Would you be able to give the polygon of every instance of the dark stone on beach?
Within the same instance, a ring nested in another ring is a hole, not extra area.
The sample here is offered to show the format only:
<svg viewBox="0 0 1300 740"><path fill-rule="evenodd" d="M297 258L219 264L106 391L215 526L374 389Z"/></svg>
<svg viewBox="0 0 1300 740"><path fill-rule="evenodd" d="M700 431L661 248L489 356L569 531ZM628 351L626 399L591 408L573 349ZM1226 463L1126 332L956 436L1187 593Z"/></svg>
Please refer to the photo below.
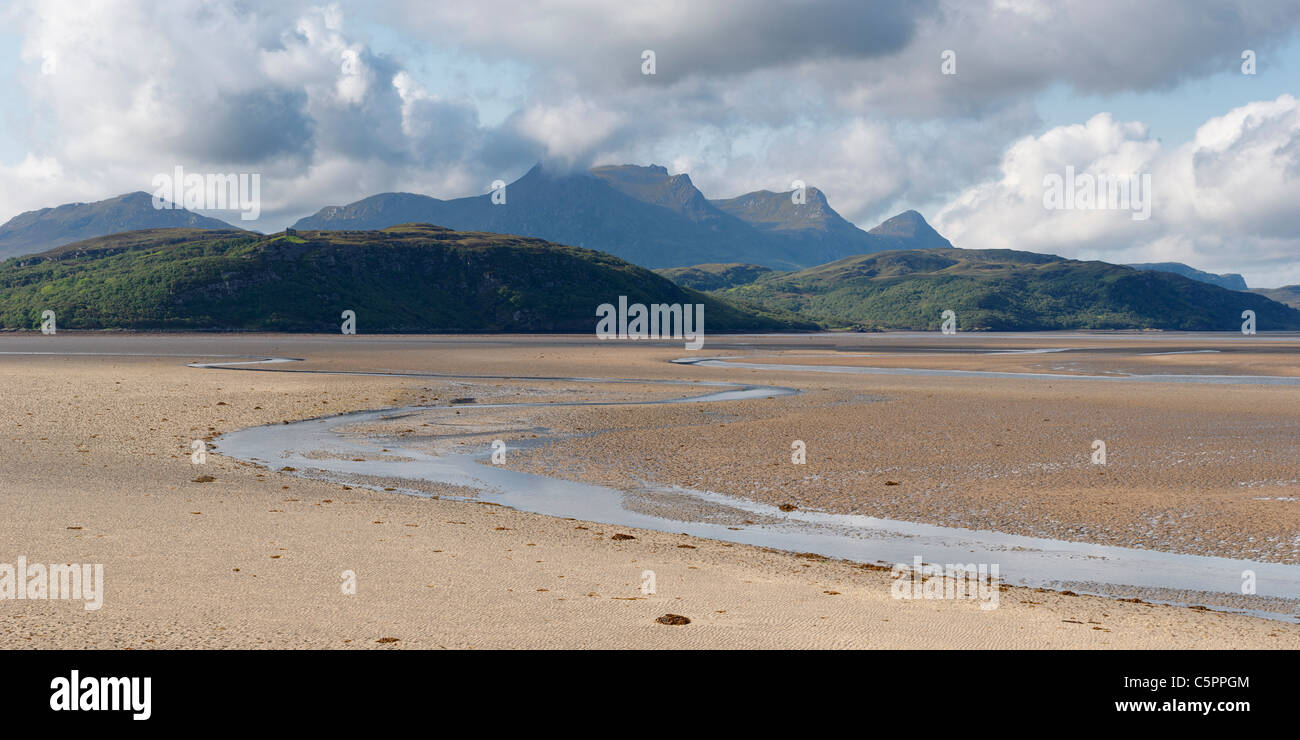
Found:
<svg viewBox="0 0 1300 740"><path fill-rule="evenodd" d="M654 620L658 623L677 626L690 624L690 619L682 615L670 614L666 614Z"/></svg>
<svg viewBox="0 0 1300 740"><path fill-rule="evenodd" d="M797 510L796 506L789 503L779 505L779 510L783 512L789 512Z"/></svg>
<svg viewBox="0 0 1300 740"><path fill-rule="evenodd" d="M203 475L192 478L192 482L203 483L212 482L216 480L215 477L208 475Z"/></svg>
<svg viewBox="0 0 1300 740"><path fill-rule="evenodd" d="M389 637L383 637L376 640L377 643L384 644L397 643L401 638Z"/></svg>
<svg viewBox="0 0 1300 740"><path fill-rule="evenodd" d="M451 399L450 403L455 404L462 404L475 403L477 398L471 397L464 397L462 398L457 398Z"/></svg>
<svg viewBox="0 0 1300 740"><path fill-rule="evenodd" d="M621 533L617 533L611 536L611 540L633 540L637 537Z"/></svg>

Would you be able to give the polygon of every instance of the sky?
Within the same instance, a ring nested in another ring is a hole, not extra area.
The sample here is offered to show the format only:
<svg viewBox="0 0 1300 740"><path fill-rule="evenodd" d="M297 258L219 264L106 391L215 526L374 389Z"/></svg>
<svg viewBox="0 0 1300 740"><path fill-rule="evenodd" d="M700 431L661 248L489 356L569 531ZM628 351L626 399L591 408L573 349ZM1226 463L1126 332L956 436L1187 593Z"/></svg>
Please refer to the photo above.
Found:
<svg viewBox="0 0 1300 740"><path fill-rule="evenodd" d="M247 228L274 232L328 205L343 205L377 193L405 190L445 198L485 193L494 180L513 181L538 162L560 171L606 164L658 164L685 174L711 199L762 189L787 191L795 179L819 188L841 215L866 229L903 210L915 208L958 247L1018 249L1120 263L1178 260L1212 272L1241 272L1253 288L1300 283L1300 3L1295 0L923 0L607 1L549 0L476 3L385 0L334 2L0 0L0 223L23 211L153 189L156 175L174 172L259 174L261 217L244 222L237 211L200 211ZM1049 183L1067 178L1123 178L1150 208L1086 208L1086 201L1047 201ZM643 74L645 50L654 51L655 74Z"/></svg>

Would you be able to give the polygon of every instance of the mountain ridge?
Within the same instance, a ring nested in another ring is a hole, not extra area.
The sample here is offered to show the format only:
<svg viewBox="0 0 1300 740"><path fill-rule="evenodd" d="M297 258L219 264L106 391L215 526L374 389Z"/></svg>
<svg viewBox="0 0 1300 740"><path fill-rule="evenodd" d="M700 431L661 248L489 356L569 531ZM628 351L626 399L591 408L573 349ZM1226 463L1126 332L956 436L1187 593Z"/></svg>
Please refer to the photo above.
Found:
<svg viewBox="0 0 1300 740"><path fill-rule="evenodd" d="M1199 270L1183 263L1171 262L1163 262L1161 263L1135 263L1124 265L1139 270L1151 270L1168 272L1222 287L1232 290L1241 291L1249 290L1247 284L1242 275L1234 273L1216 274Z"/></svg>
<svg viewBox="0 0 1300 740"><path fill-rule="evenodd" d="M428 224L405 224L370 232L286 232L267 236L240 230L158 229L104 236L0 262L0 328L37 328L42 310L55 310L60 329L295 331L339 332L341 311L355 310L360 332L595 332L597 306L627 296L630 303L705 303L705 331L794 331L817 328L813 323L682 288L648 270L600 252L516 236L457 231Z"/></svg>
<svg viewBox="0 0 1300 740"><path fill-rule="evenodd" d="M540 163L505 188L505 205L492 205L489 194L446 200L412 194L382 193L342 206L329 206L293 224L296 230L336 230L384 228L392 220L434 222L451 228L523 235L603 251L652 269L707 263L747 262L777 269L799 269L850 255L920 244L915 237L890 234L870 234L835 213L820 190L808 188L806 204L793 204L789 195L760 191L728 199L708 200L685 173L672 175L661 165L605 165L580 173L550 173ZM925 239L939 235L926 225Z"/></svg>
<svg viewBox="0 0 1300 740"><path fill-rule="evenodd" d="M1300 310L1252 293L1235 291L1163 271L1144 271L1098 261L1083 261L1014 250L935 249L890 251L849 257L801 271L754 273L751 280L711 290L711 294L744 300L747 304L791 313L832 328L866 330L937 330L943 310L955 311L960 330L1149 329L1239 331L1242 310L1255 310L1260 331L1300 329ZM740 273L731 266L699 266L671 273L688 284L705 285Z"/></svg>
<svg viewBox="0 0 1300 740"><path fill-rule="evenodd" d="M91 238L148 228L238 229L231 224L183 209L153 208L153 196L142 191L135 191L99 201L86 203L76 202L21 213L0 226L0 259L39 252Z"/></svg>
<svg viewBox="0 0 1300 740"><path fill-rule="evenodd" d="M1271 300L1290 306L1294 308L1300 309L1300 285L1290 285L1272 289L1262 288L1251 289L1250 292L1265 296Z"/></svg>

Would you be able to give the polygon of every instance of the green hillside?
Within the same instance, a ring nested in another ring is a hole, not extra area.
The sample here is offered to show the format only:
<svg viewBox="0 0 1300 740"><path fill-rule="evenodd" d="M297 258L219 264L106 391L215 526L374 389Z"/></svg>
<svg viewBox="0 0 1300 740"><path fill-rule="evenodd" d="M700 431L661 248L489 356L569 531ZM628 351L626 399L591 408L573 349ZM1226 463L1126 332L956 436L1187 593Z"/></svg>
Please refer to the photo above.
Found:
<svg viewBox="0 0 1300 740"><path fill-rule="evenodd" d="M772 273L714 294L771 310L787 311L832 328L938 330L945 310L955 311L959 330L1150 329L1181 330L1239 330L1242 310L1255 310L1259 331L1300 329L1300 311L1251 293L1233 291L1170 273L1142 271L1101 262L1086 262L1011 250L929 249L885 252L851 257L797 272Z"/></svg>
<svg viewBox="0 0 1300 740"><path fill-rule="evenodd" d="M770 268L757 265L741 263L713 263L684 267L659 269L655 272L682 286L703 291L714 291L754 282L758 278L773 272Z"/></svg>
<svg viewBox="0 0 1300 740"><path fill-rule="evenodd" d="M42 310L55 310L59 329L339 331L342 310L356 311L358 333L436 331L595 332L596 307L626 294L630 303L705 303L705 331L772 331L816 328L814 324L769 310L751 310L677 285L649 271L600 252L521 237L454 231L426 224L405 224L378 231L311 231L265 236L233 230L156 229L111 235L0 263L0 328L38 329Z"/></svg>
<svg viewBox="0 0 1300 740"><path fill-rule="evenodd" d="M1294 308L1300 309L1300 284L1271 289L1252 289L1250 292L1256 293L1278 302L1283 303Z"/></svg>

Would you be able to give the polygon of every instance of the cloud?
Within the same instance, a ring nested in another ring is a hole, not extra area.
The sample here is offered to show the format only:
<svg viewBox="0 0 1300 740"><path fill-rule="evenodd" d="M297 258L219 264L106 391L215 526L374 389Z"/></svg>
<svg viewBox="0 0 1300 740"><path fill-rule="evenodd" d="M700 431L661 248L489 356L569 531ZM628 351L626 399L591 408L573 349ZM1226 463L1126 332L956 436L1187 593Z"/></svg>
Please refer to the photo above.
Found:
<svg viewBox="0 0 1300 740"><path fill-rule="evenodd" d="M582 81L588 90L609 90L640 79L643 50L653 50L658 58L657 81L669 84L691 77L729 76L831 58L866 58L894 53L908 44L922 18L936 9L936 0L866 3L856 0L770 0L760 3L708 3L695 0L613 3L596 0L553 0L549 2L437 3L398 0L387 4L389 14L405 27L419 29L430 35L453 39L462 48L491 57L506 55L528 61L552 75Z"/></svg>
<svg viewBox="0 0 1300 740"><path fill-rule="evenodd" d="M1300 165L1290 97L1250 105L1208 122L1187 146L1169 150L1137 123L1103 117L1042 133L1033 95L1058 84L1086 93L1148 92L1239 66L1242 48L1266 51L1296 34L1300 6L1290 0L1147 0L992 0L703 2L699 0L434 3L399 0L314 5L308 0L259 5L183 0L86 3L75 0L16 0L2 11L5 25L21 34L26 158L0 170L0 221L27 209L150 189L153 175L181 164L187 172L256 172L262 175L263 218L253 228L276 229L319 208L387 191L421 192L445 198L483 192L493 179L511 181L540 159L557 170L599 163L661 163L689 173L705 194L718 199L757 189L786 190L795 178L820 188L844 216L867 227L903 208L920 208L962 246L989 244L1091 256L1178 255L1195 265L1273 274L1295 242L1295 220L1284 207ZM1041 213L1042 175L1068 165L1086 173L1138 168L1151 173L1157 194L1153 218L1142 222L1105 212ZM940 54L947 48L957 53L957 75L940 74ZM657 52L656 75L640 74L644 49ZM381 52L368 34L384 38Z"/></svg>
<svg viewBox="0 0 1300 740"><path fill-rule="evenodd" d="M971 114L1062 83L1087 94L1169 89L1183 81L1238 68L1242 49L1267 50L1290 38L1300 20L1300 6L1290 0L1202 0L1067 0L933 0L866 3L859 0L770 0L760 3L708 3L698 0L610 3L599 0L501 0L489 3L429 3L418 0L388 0L383 6L392 22L450 42L472 55L519 60L538 70L539 85L604 97L689 92L696 104L742 103L746 110L763 108L764 96L728 96L728 91L749 77L768 81L770 91L804 87L826 102L859 114L871 111L924 115ZM646 48L657 52L657 75L641 75L641 54ZM939 75L941 52L956 51L957 75Z"/></svg>
<svg viewBox="0 0 1300 740"><path fill-rule="evenodd" d="M621 116L617 113L603 108L587 100L575 98L558 105L534 105L524 109L513 122L513 126L522 136L541 145L547 160L571 166L590 153L596 145L606 140L619 127Z"/></svg>
<svg viewBox="0 0 1300 740"><path fill-rule="evenodd" d="M1081 125L1063 126L1015 142L1005 153L998 176L966 188L936 215L935 226L956 244L968 248L1011 248L1114 262L1182 261L1207 270L1243 272L1250 284L1263 287L1300 280L1300 267L1294 260L1300 249L1300 218L1296 217L1295 195L1300 167L1300 99L1284 94L1273 101L1252 102L1204 122L1191 142L1170 150L1160 145L1141 123L1116 121L1108 114L1100 114ZM1132 211L1053 209L1044 207L1045 177L1065 174L1067 166L1080 176L1149 174L1153 186L1151 218L1134 221Z"/></svg>
<svg viewBox="0 0 1300 740"><path fill-rule="evenodd" d="M51 0L17 6L9 13L23 33L24 81L35 128L44 134L29 141L30 153L22 164L0 170L0 201L10 209L0 221L24 210L66 202L74 196L92 201L135 190L150 190L153 176L181 164L187 172L244 172L262 175L263 219L253 227L274 229L324 205L393 189L453 194L500 176L500 153L488 155L482 149L490 144L510 155L506 176L518 175L557 140L533 140L512 129L491 130L481 126L474 101L446 99L423 89L395 59L376 53L347 29L347 16L340 5L275 4L268 7L180 0L159 5L141 2L90 3ZM52 73L43 73L41 62L57 59Z"/></svg>

